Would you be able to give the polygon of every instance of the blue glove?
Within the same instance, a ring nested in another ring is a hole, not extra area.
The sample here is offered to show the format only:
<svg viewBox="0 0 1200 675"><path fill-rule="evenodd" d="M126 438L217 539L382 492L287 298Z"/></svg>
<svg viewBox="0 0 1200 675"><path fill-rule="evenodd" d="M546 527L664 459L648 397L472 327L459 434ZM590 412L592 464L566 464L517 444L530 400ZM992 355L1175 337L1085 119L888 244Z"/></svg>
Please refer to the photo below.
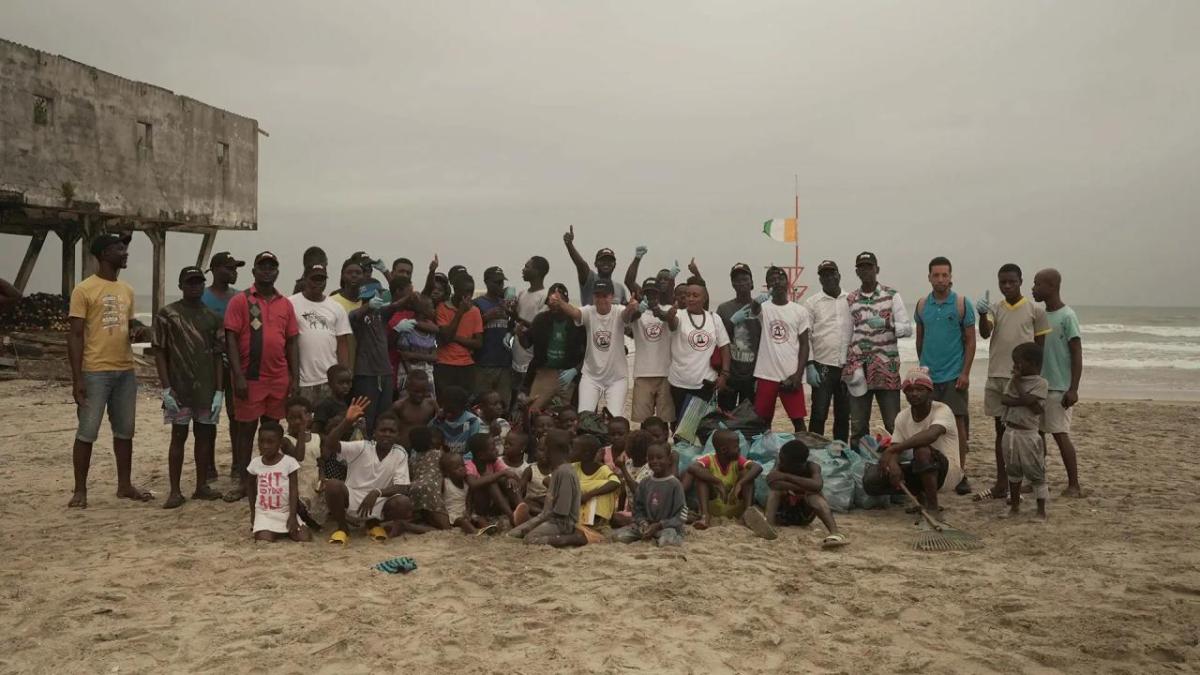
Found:
<svg viewBox="0 0 1200 675"><path fill-rule="evenodd" d="M374 269L378 271L382 274L386 273L388 270L384 265L381 259L377 259L370 261L370 266Z"/></svg>
<svg viewBox="0 0 1200 675"><path fill-rule="evenodd" d="M981 316L989 313L991 309L990 304L990 288L985 294L983 298L977 300L975 305L976 311Z"/></svg>
<svg viewBox="0 0 1200 675"><path fill-rule="evenodd" d="M378 292L368 301L368 305L371 310L378 310L384 307L387 303Z"/></svg>
<svg viewBox="0 0 1200 675"><path fill-rule="evenodd" d="M161 395L164 409L171 413L177 413L180 411L180 407L177 401L174 397L171 389L169 387L162 390Z"/></svg>
<svg viewBox="0 0 1200 675"><path fill-rule="evenodd" d="M394 331L398 333L414 332L417 323L415 319L408 318L410 319L404 319L398 322L393 328Z"/></svg>
<svg viewBox="0 0 1200 675"><path fill-rule="evenodd" d="M210 410L210 418L216 419L224 405L224 392L219 390L214 393Z"/></svg>
<svg viewBox="0 0 1200 675"><path fill-rule="evenodd" d="M748 304L735 312L730 318L730 322L735 325L739 325L749 319L751 315L751 310L753 306Z"/></svg>
<svg viewBox="0 0 1200 675"><path fill-rule="evenodd" d="M806 380L810 386L815 387L819 386L822 380L820 369L819 369L813 364L808 364L805 371L806 375Z"/></svg>
<svg viewBox="0 0 1200 675"><path fill-rule="evenodd" d="M645 245L640 245L635 248L635 257L639 258L644 257L645 254L648 253L648 249Z"/></svg>
<svg viewBox="0 0 1200 675"><path fill-rule="evenodd" d="M639 312L645 312L649 311L649 305L647 297L643 297L640 302L638 306Z"/></svg>
<svg viewBox="0 0 1200 675"><path fill-rule="evenodd" d="M506 300L513 300L517 298L518 292L516 288L509 286L504 289L504 296Z"/></svg>
<svg viewBox="0 0 1200 675"><path fill-rule="evenodd" d="M866 320L866 324L873 329L883 329L886 325L886 321L881 317L877 315L874 315Z"/></svg>
<svg viewBox="0 0 1200 675"><path fill-rule="evenodd" d="M762 293L753 300L759 304L763 304L767 302L771 299L771 295L767 292Z"/></svg>
<svg viewBox="0 0 1200 675"><path fill-rule="evenodd" d="M680 272L680 268L678 260L675 260L673 266L670 270L670 274L672 279L676 278Z"/></svg>
<svg viewBox="0 0 1200 675"><path fill-rule="evenodd" d="M578 370L574 368L570 368L561 372L558 378L559 386L564 387L568 386L575 378L578 374Z"/></svg>

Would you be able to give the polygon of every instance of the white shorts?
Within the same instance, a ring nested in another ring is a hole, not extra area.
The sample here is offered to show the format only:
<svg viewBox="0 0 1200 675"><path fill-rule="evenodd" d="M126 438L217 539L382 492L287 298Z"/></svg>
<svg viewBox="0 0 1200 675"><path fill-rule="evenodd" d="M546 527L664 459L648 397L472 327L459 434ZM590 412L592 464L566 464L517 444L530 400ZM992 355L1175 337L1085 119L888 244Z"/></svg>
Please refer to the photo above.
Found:
<svg viewBox="0 0 1200 675"><path fill-rule="evenodd" d="M1049 391L1043 407L1043 413L1040 425L1041 432L1050 434L1065 433L1069 434L1071 425L1073 408L1063 408L1062 401L1065 391Z"/></svg>
<svg viewBox="0 0 1200 675"><path fill-rule="evenodd" d="M1011 378L999 377L989 377L985 383L984 408L985 415L996 418L1004 416L1004 407L1002 402L1002 398L1009 382Z"/></svg>
<svg viewBox="0 0 1200 675"><path fill-rule="evenodd" d="M369 493L375 490L375 488L361 490L349 490L349 505L347 511L347 515L356 519L361 518L358 514L358 509L362 502ZM364 520L383 520L383 510L387 499L382 497L378 497L370 513Z"/></svg>

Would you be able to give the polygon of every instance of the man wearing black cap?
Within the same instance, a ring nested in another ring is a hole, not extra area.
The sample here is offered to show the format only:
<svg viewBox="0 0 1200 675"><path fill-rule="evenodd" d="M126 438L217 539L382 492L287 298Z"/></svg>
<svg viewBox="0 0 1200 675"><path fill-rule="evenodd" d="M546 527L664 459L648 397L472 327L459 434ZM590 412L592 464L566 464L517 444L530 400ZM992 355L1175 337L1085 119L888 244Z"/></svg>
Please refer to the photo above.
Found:
<svg viewBox="0 0 1200 675"><path fill-rule="evenodd" d="M731 268L730 277L732 287L735 292L735 298L719 305L716 312L723 323L730 342L731 368L726 388L718 394L718 404L721 409L731 410L743 401L755 401L755 381L754 374L762 328L761 322L756 312L752 310L754 299L752 293L754 286L751 268L746 263L737 263ZM765 302L770 297L764 293L758 299L759 304Z"/></svg>
<svg viewBox="0 0 1200 675"><path fill-rule="evenodd" d="M87 480L93 447L106 407L114 438L113 443L117 466L119 498L147 501L153 498L151 493L131 484L132 440L134 433L137 384L130 342L135 333L132 319L134 312L134 291L128 284L118 280L119 271L127 266L129 234L104 233L91 241L90 253L97 259L97 271L74 288L70 298L69 315L68 351L79 424L73 449L74 491L68 507L87 508Z"/></svg>
<svg viewBox="0 0 1200 675"><path fill-rule="evenodd" d="M825 260L819 264L817 270L821 291L806 298L803 303L808 310L812 319L810 361L806 370L806 378L812 390L812 406L808 430L818 435L823 435L831 401L834 412L832 432L834 440L849 442L849 404L847 388L842 378L842 370L851 338L852 328L846 294L840 287L840 272L835 261Z"/></svg>
<svg viewBox="0 0 1200 675"><path fill-rule="evenodd" d="M239 291L234 287L238 278L238 269L247 263L236 258L227 250L215 254L210 258L209 271L212 275L211 285L206 288L201 301L223 321L229 300ZM223 380L226 414L229 424L231 455L233 455L235 429L233 405L235 398L232 391L232 376L229 370L228 356L222 348L221 352L225 371ZM214 447L214 455L207 464L209 481L215 480L217 476ZM236 457L233 457L230 470L231 476L241 482L236 470Z"/></svg>
<svg viewBox="0 0 1200 675"><path fill-rule="evenodd" d="M505 289L506 276L500 266L486 268L484 275L486 294L473 301L480 312L483 324L482 346L474 354L476 369L474 394L478 397L494 390L500 397L504 410L508 409L511 398L511 380L512 354L504 343L510 327L510 309L515 309L514 303L506 298Z"/></svg>
<svg viewBox="0 0 1200 675"><path fill-rule="evenodd" d="M206 278L200 267L190 266L182 269L179 275L179 287L182 292L182 300L164 306L154 318L153 345L163 404L164 423L172 425L168 459L170 493L163 507L168 509L180 507L185 501L180 486L185 446L189 433L189 422L194 426L196 485L192 498L208 500L219 499L221 495L207 486L208 464L213 458L217 425L223 405L224 349L224 332L221 319L202 302Z"/></svg>
<svg viewBox="0 0 1200 675"><path fill-rule="evenodd" d="M865 380L866 391L862 395L850 397L851 421L850 443L853 447L869 430L872 400L878 403L883 424L889 433L893 432L895 419L900 410L900 391L901 383L898 339L912 335L913 326L902 298L896 290L878 283L877 278L879 268L875 254L863 251L856 258L856 272L862 284L847 296L851 316L852 334L843 375L849 380Z"/></svg>
<svg viewBox="0 0 1200 675"><path fill-rule="evenodd" d="M251 457L255 433L260 419L278 421L285 417L285 400L297 392L299 385L299 362L297 340L299 329L293 305L274 288L278 275L278 259L272 252L264 251L255 257L252 271L255 281L254 285L233 297L228 304L224 324L235 397L235 448L238 476L242 477ZM235 488L224 496L227 501L237 501L245 497L242 481L238 481Z"/></svg>
<svg viewBox="0 0 1200 675"><path fill-rule="evenodd" d="M573 224L563 238L569 254L576 267L580 286L580 307L593 304L593 289L597 279L605 279L610 281L614 288L614 302L620 305L625 305L629 298L628 291L624 285L612 279L612 275L616 264L616 257L612 249L603 248L598 251L595 257L595 271L589 266L574 245Z"/></svg>
<svg viewBox="0 0 1200 675"><path fill-rule="evenodd" d="M315 263L306 268L301 279L302 290L289 298L297 318L299 330L298 343L300 394L309 400L313 405L330 396L327 380L328 368L338 364L348 368L353 365L349 359L349 341L352 332L347 312L340 303L325 295L328 273L325 264Z"/></svg>
<svg viewBox="0 0 1200 675"><path fill-rule="evenodd" d="M604 400L604 409L617 418L623 416L628 384L628 365L624 349L625 327L638 311L638 304L633 299L622 308L613 303L614 288L610 279L599 278L594 285L594 305L577 308L554 294L549 300L551 309L559 309L587 332L587 342L579 387L578 412L596 412L600 401Z"/></svg>
<svg viewBox="0 0 1200 675"><path fill-rule="evenodd" d="M650 277L641 286L642 301L639 306L639 312L631 325L635 348L633 372L634 381L630 419L639 424L649 417L656 416L664 420L675 420L675 411L667 377L671 362L669 326L656 315L670 310L670 305L662 303L662 299L671 297L661 295L657 277Z"/></svg>

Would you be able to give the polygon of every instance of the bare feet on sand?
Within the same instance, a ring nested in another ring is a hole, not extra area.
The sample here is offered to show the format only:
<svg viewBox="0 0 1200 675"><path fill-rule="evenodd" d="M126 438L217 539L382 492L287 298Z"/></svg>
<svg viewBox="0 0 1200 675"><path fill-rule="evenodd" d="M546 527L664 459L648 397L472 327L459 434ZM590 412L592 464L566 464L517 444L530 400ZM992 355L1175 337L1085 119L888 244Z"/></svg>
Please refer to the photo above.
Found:
<svg viewBox="0 0 1200 675"><path fill-rule="evenodd" d="M154 499L154 495L149 491L130 484L129 485L118 488L116 495L118 498L146 502Z"/></svg>
<svg viewBox="0 0 1200 675"><path fill-rule="evenodd" d="M87 495L86 491L75 491L67 506L69 508L76 508L87 509Z"/></svg>

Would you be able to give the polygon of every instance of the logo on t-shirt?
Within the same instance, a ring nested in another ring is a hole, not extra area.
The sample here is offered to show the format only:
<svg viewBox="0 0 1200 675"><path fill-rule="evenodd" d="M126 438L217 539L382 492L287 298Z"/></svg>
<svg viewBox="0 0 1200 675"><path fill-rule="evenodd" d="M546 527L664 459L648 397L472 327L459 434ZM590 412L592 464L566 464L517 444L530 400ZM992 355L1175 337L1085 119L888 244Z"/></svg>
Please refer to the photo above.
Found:
<svg viewBox="0 0 1200 675"><path fill-rule="evenodd" d="M707 351L713 340L713 336L709 332L701 330L697 330L688 337L688 341L692 348L697 351Z"/></svg>
<svg viewBox="0 0 1200 675"><path fill-rule="evenodd" d="M769 327L769 333L773 342L778 343L784 343L788 341L790 330L788 326L784 321L776 319L771 321Z"/></svg>
<svg viewBox="0 0 1200 675"><path fill-rule="evenodd" d="M611 331L603 330L598 330L593 332L592 339L594 346L601 351L608 351L611 346L612 339L612 335Z"/></svg>
<svg viewBox="0 0 1200 675"><path fill-rule="evenodd" d="M332 332L332 327L325 315L317 311L312 310L308 310L300 313L300 318L303 319L308 328L312 330L319 330L327 332Z"/></svg>
<svg viewBox="0 0 1200 675"><path fill-rule="evenodd" d="M660 340L663 334L662 329L664 324L660 322L651 323L642 323L642 331L645 338L648 341L654 342Z"/></svg>

